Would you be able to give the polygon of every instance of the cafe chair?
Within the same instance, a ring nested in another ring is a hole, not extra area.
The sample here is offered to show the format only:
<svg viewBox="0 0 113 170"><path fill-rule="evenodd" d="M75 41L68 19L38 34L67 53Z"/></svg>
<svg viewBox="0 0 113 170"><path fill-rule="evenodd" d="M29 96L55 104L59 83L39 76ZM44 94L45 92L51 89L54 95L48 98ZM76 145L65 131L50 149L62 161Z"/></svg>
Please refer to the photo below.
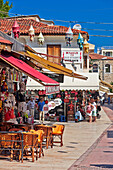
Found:
<svg viewBox="0 0 113 170"><path fill-rule="evenodd" d="M44 156L43 148L42 145L43 141L43 137L44 133L43 130L39 130L35 131L36 130L30 130L30 132L38 135L37 139L36 137L35 140L34 147L36 151L35 150L36 154L36 161L38 158L38 152L39 154L39 158L42 156L40 155ZM39 148L39 152L38 150Z"/></svg>
<svg viewBox="0 0 113 170"><path fill-rule="evenodd" d="M35 130L43 130L44 133L43 138L43 146L47 146L46 147L47 150L50 145L52 149L53 146L53 144L52 140L53 142L52 131L52 127L51 126L43 125L36 125L35 128ZM44 143L45 141L45 145Z"/></svg>
<svg viewBox="0 0 113 170"><path fill-rule="evenodd" d="M0 155L3 157L10 157L11 162L13 159L13 142L10 140L13 140L12 136L10 134L9 136L7 132L6 134L2 133L4 134L0 133Z"/></svg>
<svg viewBox="0 0 113 170"><path fill-rule="evenodd" d="M55 143L60 143L61 148L63 145L63 134L65 126L63 125L57 125L55 124L52 128L53 141L53 145ZM56 137L60 139L58 140L56 140Z"/></svg>

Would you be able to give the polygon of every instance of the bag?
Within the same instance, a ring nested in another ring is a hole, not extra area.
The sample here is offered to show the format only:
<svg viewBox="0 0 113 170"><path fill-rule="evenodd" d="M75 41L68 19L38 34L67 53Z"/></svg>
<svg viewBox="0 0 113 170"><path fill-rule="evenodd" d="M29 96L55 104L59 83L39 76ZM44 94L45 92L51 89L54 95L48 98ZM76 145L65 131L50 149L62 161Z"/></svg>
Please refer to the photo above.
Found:
<svg viewBox="0 0 113 170"><path fill-rule="evenodd" d="M97 110L100 111L101 111L101 107L99 106L97 106Z"/></svg>

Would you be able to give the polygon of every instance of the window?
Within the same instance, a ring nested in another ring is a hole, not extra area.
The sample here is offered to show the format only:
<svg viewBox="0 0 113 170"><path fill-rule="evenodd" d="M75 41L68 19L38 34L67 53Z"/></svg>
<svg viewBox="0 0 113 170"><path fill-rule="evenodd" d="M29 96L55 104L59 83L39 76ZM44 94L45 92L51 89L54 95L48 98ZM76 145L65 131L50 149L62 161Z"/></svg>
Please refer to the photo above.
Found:
<svg viewBox="0 0 113 170"><path fill-rule="evenodd" d="M93 72L98 72L98 65L97 64L93 64Z"/></svg>
<svg viewBox="0 0 113 170"><path fill-rule="evenodd" d="M106 52L106 56L112 56L112 52Z"/></svg>
<svg viewBox="0 0 113 170"><path fill-rule="evenodd" d="M106 73L110 73L110 64L105 64L105 71Z"/></svg>

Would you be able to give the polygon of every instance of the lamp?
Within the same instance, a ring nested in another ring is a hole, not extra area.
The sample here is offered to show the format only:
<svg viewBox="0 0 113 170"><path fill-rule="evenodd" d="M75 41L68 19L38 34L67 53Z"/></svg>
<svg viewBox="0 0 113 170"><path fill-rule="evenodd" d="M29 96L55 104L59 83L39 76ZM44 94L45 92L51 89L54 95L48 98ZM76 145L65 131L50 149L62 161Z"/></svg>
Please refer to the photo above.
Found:
<svg viewBox="0 0 113 170"><path fill-rule="evenodd" d="M67 31L65 37L67 47L68 45L71 46L71 42L73 39L73 33L71 29L71 27L69 27Z"/></svg>
<svg viewBox="0 0 113 170"><path fill-rule="evenodd" d="M79 33L77 41L77 45L78 44L80 49L82 50L83 48L83 44L84 40L80 32Z"/></svg>
<svg viewBox="0 0 113 170"><path fill-rule="evenodd" d="M15 21L13 26L12 29L12 30L14 34L14 38L19 38L19 32L20 32L18 23L16 22L18 21Z"/></svg>
<svg viewBox="0 0 113 170"><path fill-rule="evenodd" d="M38 41L39 45L43 45L44 41L44 37L41 31L38 37Z"/></svg>
<svg viewBox="0 0 113 170"><path fill-rule="evenodd" d="M83 47L84 49L84 53L88 53L89 49L89 44L85 38Z"/></svg>
<svg viewBox="0 0 113 170"><path fill-rule="evenodd" d="M30 41L34 41L34 37L35 33L34 35L34 29L32 25L31 25L29 30L30 40Z"/></svg>

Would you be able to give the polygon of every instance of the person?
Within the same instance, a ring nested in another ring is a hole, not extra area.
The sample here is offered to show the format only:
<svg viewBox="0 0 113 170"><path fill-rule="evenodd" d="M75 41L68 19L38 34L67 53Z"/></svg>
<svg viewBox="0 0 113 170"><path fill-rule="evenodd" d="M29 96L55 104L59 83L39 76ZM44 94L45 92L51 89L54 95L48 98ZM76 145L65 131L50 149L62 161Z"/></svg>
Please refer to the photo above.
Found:
<svg viewBox="0 0 113 170"><path fill-rule="evenodd" d="M28 108L30 112L30 114L34 119L34 112L35 106L35 102L31 96L29 103L28 101Z"/></svg>
<svg viewBox="0 0 113 170"><path fill-rule="evenodd" d="M93 106L92 106L90 101L88 101L87 110L86 108L86 113L89 117L89 123L93 122L92 121L92 112Z"/></svg>
<svg viewBox="0 0 113 170"><path fill-rule="evenodd" d="M92 110L92 115L94 119L93 121L96 122L97 114L97 105L94 99L91 99L91 103L93 107Z"/></svg>
<svg viewBox="0 0 113 170"><path fill-rule="evenodd" d="M39 118L40 122L42 117L42 121L44 121L44 115L43 106L45 105L44 98L40 98L40 100L38 104L39 112Z"/></svg>

